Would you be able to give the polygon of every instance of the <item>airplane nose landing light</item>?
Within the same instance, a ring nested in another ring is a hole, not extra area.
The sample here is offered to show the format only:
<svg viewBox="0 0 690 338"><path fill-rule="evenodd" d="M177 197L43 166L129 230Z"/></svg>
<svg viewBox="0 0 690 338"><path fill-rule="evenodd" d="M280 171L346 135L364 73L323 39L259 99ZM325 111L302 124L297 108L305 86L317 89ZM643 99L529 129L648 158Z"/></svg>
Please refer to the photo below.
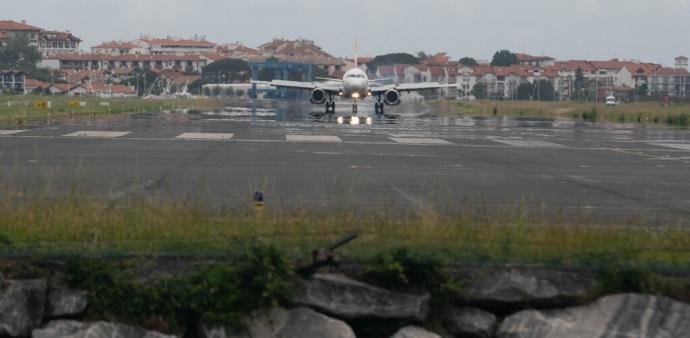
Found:
<svg viewBox="0 0 690 338"><path fill-rule="evenodd" d="M343 124L344 122L344 120L342 116L337 118L337 123L339 124Z"/></svg>
<svg viewBox="0 0 690 338"><path fill-rule="evenodd" d="M352 118L351 116L350 123L352 125L359 125L360 123L360 118L357 116L353 116Z"/></svg>
<svg viewBox="0 0 690 338"><path fill-rule="evenodd" d="M366 124L368 125L372 125L373 121L374 120L370 117L367 117L366 120Z"/></svg>

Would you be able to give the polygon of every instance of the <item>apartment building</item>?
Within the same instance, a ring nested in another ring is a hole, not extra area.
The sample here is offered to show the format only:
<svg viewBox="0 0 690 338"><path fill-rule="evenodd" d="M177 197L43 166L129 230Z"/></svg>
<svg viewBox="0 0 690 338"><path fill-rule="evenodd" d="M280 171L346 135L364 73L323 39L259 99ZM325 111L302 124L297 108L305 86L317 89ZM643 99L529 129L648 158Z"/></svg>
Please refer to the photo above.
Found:
<svg viewBox="0 0 690 338"><path fill-rule="evenodd" d="M0 23L0 44L6 44L9 38L14 35L20 34L25 35L33 46L37 47L43 56L65 53L75 52L79 51L82 40L68 31L52 31L29 25L24 21L19 22L8 20L2 20Z"/></svg>
<svg viewBox="0 0 690 338"><path fill-rule="evenodd" d="M198 54L175 55L159 54L154 55L148 54L128 54L120 55L98 54L84 54L75 53L71 54L64 54L52 55L41 60L41 66L46 68L62 70L78 70L82 69L101 70L113 70L119 68L133 68L148 69L160 71L167 70L175 70L188 73L201 73L209 60Z"/></svg>
<svg viewBox="0 0 690 338"><path fill-rule="evenodd" d="M24 93L25 89L25 85L26 79L24 72L15 70L0 70L0 92L15 93Z"/></svg>

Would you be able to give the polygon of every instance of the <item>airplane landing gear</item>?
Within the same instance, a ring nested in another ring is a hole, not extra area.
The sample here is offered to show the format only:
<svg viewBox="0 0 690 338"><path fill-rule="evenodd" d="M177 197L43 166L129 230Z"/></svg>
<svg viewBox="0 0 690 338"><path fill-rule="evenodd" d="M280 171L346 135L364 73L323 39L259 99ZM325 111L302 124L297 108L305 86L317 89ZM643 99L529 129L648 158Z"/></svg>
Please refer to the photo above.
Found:
<svg viewBox="0 0 690 338"><path fill-rule="evenodd" d="M375 114L378 116L384 115L384 109L385 105L382 101L381 103L380 96L377 100L377 101L375 104Z"/></svg>
<svg viewBox="0 0 690 338"><path fill-rule="evenodd" d="M358 107L356 101L353 105L352 109L352 113L353 115L357 115L358 111Z"/></svg>
<svg viewBox="0 0 690 338"><path fill-rule="evenodd" d="M325 106L326 108L326 112L324 112L328 115L332 115L335 114L335 102L332 100L330 100L326 102Z"/></svg>

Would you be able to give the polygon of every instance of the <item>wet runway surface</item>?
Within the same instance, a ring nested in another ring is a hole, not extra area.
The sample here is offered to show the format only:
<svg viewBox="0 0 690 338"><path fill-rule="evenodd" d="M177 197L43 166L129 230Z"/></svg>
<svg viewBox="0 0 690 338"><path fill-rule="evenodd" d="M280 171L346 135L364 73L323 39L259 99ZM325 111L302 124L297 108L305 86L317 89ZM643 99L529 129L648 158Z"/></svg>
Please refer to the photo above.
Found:
<svg viewBox="0 0 690 338"><path fill-rule="evenodd" d="M517 118L422 118L417 116L421 111L404 107L388 111L395 115L379 119L362 114L356 122L345 116L341 119L310 114L305 108L260 109L256 115L243 108L229 108L221 112L188 114L179 112L150 115L121 115L92 119L63 120L20 127L0 126L0 182L12 188L42 193L49 196L63 196L75 187L95 195L115 200L140 193L184 199L192 199L219 206L246 207L256 189L265 192L268 206L290 208L338 209L387 208L456 210L467 205L479 205L495 210L510 210L523 207L530 212L554 215L582 215L605 219L643 218L648 222L687 224L690 219L690 132L686 130L629 124L588 124L564 120Z"/></svg>

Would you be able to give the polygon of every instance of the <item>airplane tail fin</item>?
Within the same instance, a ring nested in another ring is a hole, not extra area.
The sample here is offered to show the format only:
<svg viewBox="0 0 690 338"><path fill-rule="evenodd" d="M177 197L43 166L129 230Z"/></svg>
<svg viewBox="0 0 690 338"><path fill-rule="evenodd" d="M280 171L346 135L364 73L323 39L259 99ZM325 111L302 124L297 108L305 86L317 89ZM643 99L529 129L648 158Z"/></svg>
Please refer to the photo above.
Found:
<svg viewBox="0 0 690 338"><path fill-rule="evenodd" d="M357 39L355 39L354 44L354 65L356 68L359 67L358 60L358 46Z"/></svg>

